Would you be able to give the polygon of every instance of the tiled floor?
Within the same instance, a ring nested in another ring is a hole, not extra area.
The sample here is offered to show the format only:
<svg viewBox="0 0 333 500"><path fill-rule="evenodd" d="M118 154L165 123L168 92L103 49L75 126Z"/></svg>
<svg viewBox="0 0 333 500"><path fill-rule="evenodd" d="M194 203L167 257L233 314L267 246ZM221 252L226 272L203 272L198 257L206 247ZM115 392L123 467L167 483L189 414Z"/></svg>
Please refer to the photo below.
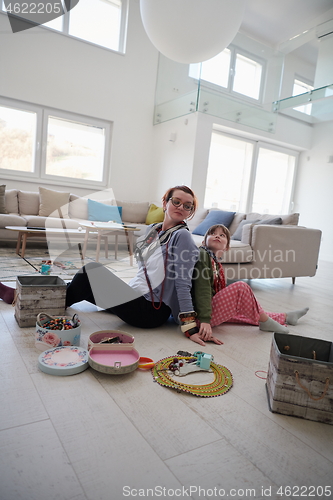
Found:
<svg viewBox="0 0 333 500"><path fill-rule="evenodd" d="M40 372L36 363L40 352L34 347L34 328L20 329L15 321L12 307L0 301L1 362L0 421L0 500L119 500L126 497L161 498L230 498L281 499L290 498L288 487L304 486L297 494L306 498L333 498L318 487L333 487L333 426L271 413L268 409L264 380L255 375L257 370L267 371L272 334L260 332L257 327L226 324L215 329L216 334L225 343L221 346L207 344L203 350L214 355L215 361L229 368L233 374L234 386L227 394L214 398L201 398L177 392L154 383L150 371L136 371L126 375L115 376L105 375L91 369L70 377L57 377ZM311 311L294 327L290 327L291 333L332 341L333 264L321 262L315 278L298 278L294 287L289 279L252 281L251 286L266 310L283 311L309 306ZM71 313L78 312L82 321L81 347L87 347L88 336L95 331L112 327L133 334L139 354L157 360L176 353L180 349L194 352L198 346L184 337L177 326L171 322L156 330L141 330L128 326L116 317L100 311L86 302L69 309ZM133 271L126 269L126 280Z"/></svg>

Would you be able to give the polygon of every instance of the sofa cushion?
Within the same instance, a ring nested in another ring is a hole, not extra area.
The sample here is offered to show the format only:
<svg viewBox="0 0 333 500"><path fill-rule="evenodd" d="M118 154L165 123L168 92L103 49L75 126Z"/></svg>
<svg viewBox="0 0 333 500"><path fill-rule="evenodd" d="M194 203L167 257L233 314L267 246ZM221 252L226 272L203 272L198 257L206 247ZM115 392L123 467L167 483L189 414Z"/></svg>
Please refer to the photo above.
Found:
<svg viewBox="0 0 333 500"><path fill-rule="evenodd" d="M242 220L244 220L246 216L246 214L245 213L237 212L236 213L229 227L230 234L233 235L237 229Z"/></svg>
<svg viewBox="0 0 333 500"><path fill-rule="evenodd" d="M129 202L116 200L117 206L122 206L122 219L129 222L134 223L138 223L145 224L146 219L149 207L149 202Z"/></svg>
<svg viewBox="0 0 333 500"><path fill-rule="evenodd" d="M236 212L232 212L220 210L211 210L207 215L203 221L193 230L193 234L204 235L209 228L213 225L218 224L222 224L228 228L232 222L233 219Z"/></svg>
<svg viewBox="0 0 333 500"><path fill-rule="evenodd" d="M5 214L7 213L5 196L6 186L7 185L0 185L0 214Z"/></svg>
<svg viewBox="0 0 333 500"><path fill-rule="evenodd" d="M11 190L6 190L5 195L5 200L7 213L15 214L19 214L18 195L18 190L14 189L9 189Z"/></svg>
<svg viewBox="0 0 333 500"><path fill-rule="evenodd" d="M122 207L118 206L111 206L98 202L94 200L88 199L88 220L93 221L107 222L112 221L116 222L120 224L122 223L122 218L121 220L122 212Z"/></svg>
<svg viewBox="0 0 333 500"><path fill-rule="evenodd" d="M69 210L69 214L70 218L88 220L88 200L84 198L71 194L70 197Z"/></svg>
<svg viewBox="0 0 333 500"><path fill-rule="evenodd" d="M245 225L253 224L261 221L258 219L251 221L247 219L245 219L241 221L236 230L232 235L231 238L232 240L236 240L240 241L242 240L242 236L244 224Z"/></svg>
<svg viewBox="0 0 333 500"><path fill-rule="evenodd" d="M56 191L40 187L39 190L40 200L39 211L39 215L42 216L47 217L51 215L58 216L62 218L69 218L68 208L70 193L66 192Z"/></svg>
<svg viewBox="0 0 333 500"><path fill-rule="evenodd" d="M88 221L88 200L89 199L72 194L70 195L69 212L69 217L73 219L78 219ZM103 200L98 200L98 202L109 206L113 205L111 198Z"/></svg>
<svg viewBox="0 0 333 500"><path fill-rule="evenodd" d="M24 215L25 224L24 225L32 227L60 228L71 229L76 229L79 227L79 223L75 220L71 219L60 219L56 217L52 217L34 216Z"/></svg>
<svg viewBox="0 0 333 500"><path fill-rule="evenodd" d="M194 229L204 220L208 213L208 209L204 208L200 208L198 209L197 209L193 217L188 219L187 221L186 221L190 231L193 232Z"/></svg>
<svg viewBox="0 0 333 500"><path fill-rule="evenodd" d="M250 219L250 220L254 219L265 220L273 218L281 218L282 220L282 224L285 225L298 225L299 219L299 213L285 214L286 215L276 214L278 215L268 214L250 213L246 215L246 219Z"/></svg>
<svg viewBox="0 0 333 500"><path fill-rule="evenodd" d="M282 224L282 218L280 217L273 217L269 218L264 218L258 221L254 222L254 224L259 225L278 225Z"/></svg>
<svg viewBox="0 0 333 500"><path fill-rule="evenodd" d="M0 228L4 228L7 226L26 226L26 220L22 217L16 214L1 214L0 221Z"/></svg>
<svg viewBox="0 0 333 500"><path fill-rule="evenodd" d="M145 222L147 225L155 223L163 222L164 218L164 212L162 207L158 207L158 206L152 203L149 207Z"/></svg>
<svg viewBox="0 0 333 500"><path fill-rule="evenodd" d="M18 206L20 215L38 215L39 211L39 206L40 202L39 193L35 192L25 191L18 190Z"/></svg>

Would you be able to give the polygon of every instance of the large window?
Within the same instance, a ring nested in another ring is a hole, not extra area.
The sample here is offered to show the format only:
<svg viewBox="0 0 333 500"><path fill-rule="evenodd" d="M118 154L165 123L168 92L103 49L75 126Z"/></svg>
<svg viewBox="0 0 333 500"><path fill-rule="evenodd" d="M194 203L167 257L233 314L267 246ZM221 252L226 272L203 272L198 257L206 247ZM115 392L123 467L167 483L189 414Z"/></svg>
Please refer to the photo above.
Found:
<svg viewBox="0 0 333 500"><path fill-rule="evenodd" d="M264 72L264 61L259 59L255 55L249 54L231 45L216 56L200 64L202 65L194 64L190 65L189 75L194 78L199 78L203 81L222 88L232 93L242 95L257 101L261 100Z"/></svg>
<svg viewBox="0 0 333 500"><path fill-rule="evenodd" d="M107 48L115 51L124 52L128 4L128 0L79 0L71 10L67 11L64 0L59 0L62 4L64 14L42 25L60 32ZM2 10L6 12L5 2L1 0ZM13 10L15 1L9 4Z"/></svg>
<svg viewBox="0 0 333 500"><path fill-rule="evenodd" d="M269 144L263 143L228 135L214 131L212 135L204 205L208 208L213 207L242 212L253 212L273 214L289 213L292 207L292 198L298 153Z"/></svg>
<svg viewBox="0 0 333 500"><path fill-rule="evenodd" d="M53 110L5 99L0 99L0 174L5 177L23 176L27 179L36 177L45 179L69 182L82 185L86 184L100 186L106 185L109 160L109 154L111 135L111 127L110 123L57 110Z"/></svg>

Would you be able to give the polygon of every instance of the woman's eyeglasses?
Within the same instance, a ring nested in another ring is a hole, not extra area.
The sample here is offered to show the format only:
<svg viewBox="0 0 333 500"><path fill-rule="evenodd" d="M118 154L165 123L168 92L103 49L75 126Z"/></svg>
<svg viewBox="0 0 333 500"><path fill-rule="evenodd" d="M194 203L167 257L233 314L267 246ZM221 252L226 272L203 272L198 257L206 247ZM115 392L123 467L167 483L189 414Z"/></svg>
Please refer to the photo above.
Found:
<svg viewBox="0 0 333 500"><path fill-rule="evenodd" d="M182 203L180 199L172 197L168 199L172 202L171 203L176 207L180 207L182 205L185 211L191 211L194 207L194 205L190 202L188 202Z"/></svg>

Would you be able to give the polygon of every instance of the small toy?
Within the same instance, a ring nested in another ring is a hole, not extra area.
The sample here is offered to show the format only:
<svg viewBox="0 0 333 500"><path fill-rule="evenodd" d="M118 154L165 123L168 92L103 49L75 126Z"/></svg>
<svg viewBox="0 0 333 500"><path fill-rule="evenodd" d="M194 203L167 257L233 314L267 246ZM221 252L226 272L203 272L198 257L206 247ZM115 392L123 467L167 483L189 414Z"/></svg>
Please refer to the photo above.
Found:
<svg viewBox="0 0 333 500"><path fill-rule="evenodd" d="M187 352L185 354L189 359L185 360L177 357L174 357L168 367L169 370L175 373L175 375L182 376L198 371L212 371L210 367L211 363L214 359L212 355L200 351L196 351L193 355ZM178 355L184 351L178 351Z"/></svg>

